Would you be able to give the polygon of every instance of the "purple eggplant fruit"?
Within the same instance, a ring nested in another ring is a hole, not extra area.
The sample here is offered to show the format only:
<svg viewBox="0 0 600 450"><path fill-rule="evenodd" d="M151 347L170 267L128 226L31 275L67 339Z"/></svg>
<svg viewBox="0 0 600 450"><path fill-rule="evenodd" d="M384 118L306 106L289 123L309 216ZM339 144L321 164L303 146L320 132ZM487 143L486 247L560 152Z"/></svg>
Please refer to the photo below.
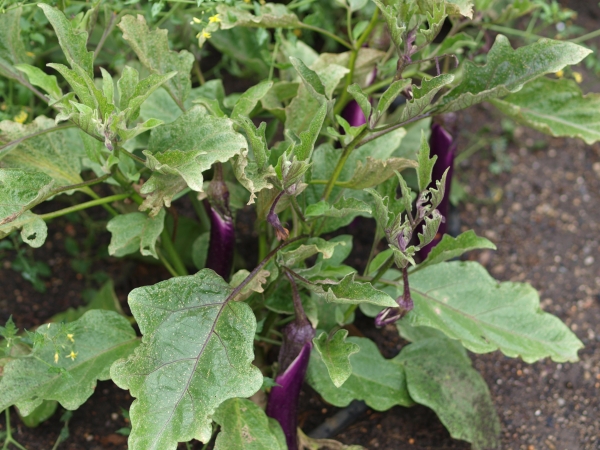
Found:
<svg viewBox="0 0 600 450"><path fill-rule="evenodd" d="M232 270L235 244L235 230L233 218L229 206L229 192L223 179L221 163L217 163L215 167L215 174L207 190L207 197L203 203L211 223L209 247L206 262L206 268L212 269L219 275L224 278L228 278Z"/></svg>
<svg viewBox="0 0 600 450"><path fill-rule="evenodd" d="M286 438L287 445L289 450L298 450L297 421L299 395L302 387L309 362L312 348L312 340L316 332L305 315L302 305L297 286L291 274L286 270L286 275L292 287L293 301L296 315L295 320L287 325L283 330L283 343L280 350L279 357L280 374L275 378L276 386L271 389L265 413L279 422Z"/></svg>

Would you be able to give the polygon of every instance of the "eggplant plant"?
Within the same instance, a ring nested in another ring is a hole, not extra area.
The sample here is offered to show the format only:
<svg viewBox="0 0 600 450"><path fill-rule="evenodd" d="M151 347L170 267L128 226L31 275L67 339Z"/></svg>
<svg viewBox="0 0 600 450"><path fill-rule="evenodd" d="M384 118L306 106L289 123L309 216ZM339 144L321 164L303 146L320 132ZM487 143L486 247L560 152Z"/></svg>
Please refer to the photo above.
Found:
<svg viewBox="0 0 600 450"><path fill-rule="evenodd" d="M474 448L499 448L501 426L486 384L472 366L468 353L498 352L531 363L548 357L556 362L577 361L582 343L559 319L541 310L538 293L527 283L497 282L477 262L455 260L470 250L495 248L493 243L469 230L454 238L443 233L459 125L445 128L440 119L484 101L514 120L551 135L577 137L590 144L600 139L598 94L583 95L575 82L551 75L581 62L592 51L567 40L543 38L515 49L507 37L492 31L534 11L540 2L491 0L348 0L278 3L227 0L183 3L91 2L89 10L67 3L28 5L41 32L63 49L36 56L33 39L24 39L25 5L10 2L0 13L0 76L19 88L27 109L0 122L0 238L16 235L35 249L48 240L48 221L89 208L104 208L111 257L139 255L164 266L172 277L133 289L128 295L130 318L113 301L99 301L30 331L20 332L10 318L2 329L0 412L13 406L33 423L57 405L74 411L90 397L98 380L111 380L132 395L130 450L169 450L194 439L219 449L291 449L320 447L298 430L298 399L306 382L327 402L341 408L358 399L378 411L421 404L433 409L453 437L470 442ZM391 360L383 357L372 339L348 335L357 314L367 316L372 327L393 327L408 343ZM372 250L359 268L344 263L353 248L352 222L361 216L374 225ZM218 75L226 71L245 80L246 91L237 92ZM254 222L255 236L234 226L241 219ZM57 196L70 196L72 206L56 210Z"/></svg>

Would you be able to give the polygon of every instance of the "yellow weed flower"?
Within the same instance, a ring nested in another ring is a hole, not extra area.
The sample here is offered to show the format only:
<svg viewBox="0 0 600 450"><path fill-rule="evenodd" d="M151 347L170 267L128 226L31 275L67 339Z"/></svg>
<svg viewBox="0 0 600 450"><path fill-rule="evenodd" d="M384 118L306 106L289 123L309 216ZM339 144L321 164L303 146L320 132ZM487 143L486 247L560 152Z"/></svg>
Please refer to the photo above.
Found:
<svg viewBox="0 0 600 450"><path fill-rule="evenodd" d="M555 74L557 77L558 78L562 78L564 75L564 71L562 70L560 70L555 73Z"/></svg>
<svg viewBox="0 0 600 450"><path fill-rule="evenodd" d="M72 350L70 354L65 357L67 358L71 358L73 362L74 361L78 353L77 353Z"/></svg>
<svg viewBox="0 0 600 450"><path fill-rule="evenodd" d="M27 50L26 55L32 58L36 56L35 55L33 52L28 51Z"/></svg>
<svg viewBox="0 0 600 450"><path fill-rule="evenodd" d="M202 31L201 36L205 39L210 39L211 37L211 33L206 31Z"/></svg>
<svg viewBox="0 0 600 450"><path fill-rule="evenodd" d="M22 110L15 116L14 116L13 120L18 123L22 124L27 120L28 116L28 114L23 110Z"/></svg>
<svg viewBox="0 0 600 450"><path fill-rule="evenodd" d="M194 16L192 20L193 22L194 23L199 24L203 22L199 19L195 17Z"/></svg>
<svg viewBox="0 0 600 450"><path fill-rule="evenodd" d="M74 334L67 334L67 338L73 343L75 342L74 338Z"/></svg>
<svg viewBox="0 0 600 450"><path fill-rule="evenodd" d="M221 22L221 20L218 13L216 15L209 17L209 23L216 23Z"/></svg>
<svg viewBox="0 0 600 450"><path fill-rule="evenodd" d="M581 73L573 71L572 74L574 79L578 84L582 83L583 79Z"/></svg>
<svg viewBox="0 0 600 450"><path fill-rule="evenodd" d="M57 352L55 352L54 359L55 364L58 363L59 357L59 353Z"/></svg>

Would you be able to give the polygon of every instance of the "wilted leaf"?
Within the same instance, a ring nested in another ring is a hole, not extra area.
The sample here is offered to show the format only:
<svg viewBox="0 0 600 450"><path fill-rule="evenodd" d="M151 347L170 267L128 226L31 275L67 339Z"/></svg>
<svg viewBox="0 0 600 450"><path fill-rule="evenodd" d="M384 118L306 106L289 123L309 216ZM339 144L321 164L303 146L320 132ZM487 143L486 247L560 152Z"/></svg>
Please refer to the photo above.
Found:
<svg viewBox="0 0 600 450"><path fill-rule="evenodd" d="M233 288L211 270L205 269L192 276L179 277L133 290L129 297L129 304L143 335L142 343L128 359L117 361L110 370L113 380L121 387L129 390L136 399L130 410L132 429L128 447L133 450L174 450L179 442L186 442L194 438L207 443L212 433L211 423L214 412L226 399L237 397L247 397L255 393L262 385L263 377L259 369L253 366L253 341L257 322L249 306L242 302L228 302Z"/></svg>
<svg viewBox="0 0 600 450"><path fill-rule="evenodd" d="M295 14L290 12L284 4L268 3L260 7L260 15L255 15L242 9L220 4L217 7L217 11L222 18L221 29L226 30L237 26L246 27L279 28L297 28L302 26L302 23Z"/></svg>

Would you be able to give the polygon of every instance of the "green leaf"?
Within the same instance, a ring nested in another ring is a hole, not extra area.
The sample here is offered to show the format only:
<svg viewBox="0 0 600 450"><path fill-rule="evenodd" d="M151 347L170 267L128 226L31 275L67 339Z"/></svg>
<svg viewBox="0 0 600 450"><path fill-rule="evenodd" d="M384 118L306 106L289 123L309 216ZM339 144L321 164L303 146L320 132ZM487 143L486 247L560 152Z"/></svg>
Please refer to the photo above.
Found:
<svg viewBox="0 0 600 450"><path fill-rule="evenodd" d="M16 65L26 61L26 51L20 36L22 7L12 8L0 14L0 75L5 77L19 80L23 79L21 73L14 69Z"/></svg>
<svg viewBox="0 0 600 450"><path fill-rule="evenodd" d="M242 301L248 299L254 292L261 293L265 292L263 286L267 284L270 272L266 270L260 270L235 296L231 298L231 301ZM241 269L231 277L230 286L234 288L238 287L251 273L245 269Z"/></svg>
<svg viewBox="0 0 600 450"><path fill-rule="evenodd" d="M431 182L432 172L433 167L438 157L435 155L431 158L429 158L430 154L430 149L424 132L422 130L421 139L420 150L418 154L418 167L417 172L419 191L421 192L425 191Z"/></svg>
<svg viewBox="0 0 600 450"><path fill-rule="evenodd" d="M306 66L306 64L300 59L294 57L290 57L290 61L300 76L305 86L313 96L313 97L317 98L320 96L326 97L325 88L321 79L317 73Z"/></svg>
<svg viewBox="0 0 600 450"><path fill-rule="evenodd" d="M386 293L375 288L370 283L366 282L362 283L354 280L356 274L352 273L347 275L340 282L333 282L330 280L326 280L324 285L328 290L323 289L320 285L314 285L304 284L308 289L312 291L320 297L331 303L348 304L353 304L368 303L380 306L389 307L397 307L396 301Z"/></svg>
<svg viewBox="0 0 600 450"><path fill-rule="evenodd" d="M323 332L317 337L313 339L314 348L320 355L336 388L342 386L347 379L352 375L352 367L350 363L349 357L354 354L359 352L360 348L357 344L350 342L345 342L348 334L348 330L342 329L338 331L329 339L327 333Z"/></svg>
<svg viewBox="0 0 600 450"><path fill-rule="evenodd" d="M24 416L20 415L20 419L26 426L31 428L36 427L41 423L45 421L51 417L55 412L57 408L58 404L56 401L43 401L41 405L36 408L28 415Z"/></svg>
<svg viewBox="0 0 600 450"><path fill-rule="evenodd" d="M222 31L238 26L243 27L278 28L298 28L303 25L296 15L290 12L284 4L268 3L260 7L260 15L254 15L247 11L220 3L217 7L217 11L222 19L221 26Z"/></svg>
<svg viewBox="0 0 600 450"><path fill-rule="evenodd" d="M253 366L253 341L257 322L250 307L242 302L228 302L233 289L225 281L211 270L205 269L192 276L178 277L150 286L134 289L129 296L129 304L143 335L142 343L128 359L117 361L111 368L112 379L122 388L130 390L132 396L136 397L130 410L132 427L129 443L130 450L174 450L178 443L195 439L208 443L212 433L211 424L212 416L221 403L230 398L251 396L261 387L263 380L260 370Z"/></svg>
<svg viewBox="0 0 600 450"><path fill-rule="evenodd" d="M458 342L447 339L430 338L415 342L403 348L400 354L392 360L404 369L409 394L413 400L434 410L453 438L465 440L473 444L473 449L498 448L501 425L487 386L480 374L472 367L471 360Z"/></svg>
<svg viewBox="0 0 600 450"><path fill-rule="evenodd" d="M510 357L520 356L526 362L531 363L550 356L556 362L577 361L577 351L584 346L571 331L556 317L540 310L538 293L528 284L507 282L499 283L490 276L480 264L473 262L448 262L432 265L410 275L410 286L415 308L407 315L412 325L433 327L442 331L450 338L459 340L468 349L476 353L485 353L498 350Z"/></svg>
<svg viewBox="0 0 600 450"><path fill-rule="evenodd" d="M349 356L352 373L340 387L336 387L332 381L325 363L317 350L313 350L307 372L307 381L323 398L327 402L339 407L345 407L354 399L365 401L368 406L378 411L384 411L396 405L409 406L414 405L407 391L405 375L402 367L390 360L383 358L375 344L367 338L349 337L346 342L359 346L360 351Z"/></svg>
<svg viewBox="0 0 600 450"><path fill-rule="evenodd" d="M216 439L214 450L230 450L234 449L245 450L287 450L286 440L280 425L276 420L268 417L262 409L250 400L238 398L233 398L222 403L214 414L214 421L221 426L221 430Z"/></svg>
<svg viewBox="0 0 600 450"><path fill-rule="evenodd" d="M370 102L366 94L362 90L358 84L354 83L347 88L348 94L349 92L360 107L366 120L368 121L370 116L372 107Z"/></svg>
<svg viewBox="0 0 600 450"><path fill-rule="evenodd" d="M324 100L320 106L315 115L313 116L308 129L300 133L300 143L294 146L294 154L298 159L300 161L306 161L310 160L314 147L324 123L327 111L327 104Z"/></svg>
<svg viewBox="0 0 600 450"><path fill-rule="evenodd" d="M25 211L14 219L6 222L4 220L0 220L0 239L1 239L9 235L12 231L21 229L21 236L24 242L34 248L40 248L44 243L48 233L46 223L37 215L29 211ZM2 169L0 169L0 200L1 202L3 192L2 191L1 181L2 175L1 173ZM0 204L0 211L3 205ZM10 217L4 218L9 220Z"/></svg>
<svg viewBox="0 0 600 450"><path fill-rule="evenodd" d="M177 74L177 72L171 72L164 75L152 74L137 83L137 71L134 79L130 73L123 72L126 77L126 81L120 85L122 93L128 83L133 85L127 87L127 92L125 98L120 99L120 103L125 111L125 121L135 120L138 116L140 107L148 98L152 93ZM127 72L135 71L134 68ZM135 85L132 84L135 80Z"/></svg>
<svg viewBox="0 0 600 450"><path fill-rule="evenodd" d="M501 97L518 91L527 83L545 74L556 72L568 65L576 64L590 54L591 50L569 42L546 39L541 39L536 43L514 50L505 36L498 35L494 44L487 56L487 64L483 66L477 66L471 62L465 62L463 78L460 84L446 95L441 101L438 113L456 111L482 101Z"/></svg>
<svg viewBox="0 0 600 450"><path fill-rule="evenodd" d="M342 241L328 241L317 237L307 239L306 243L302 244L291 250L281 251L278 254L277 258L280 265L287 266L292 266L318 253L322 254L324 259L332 258L336 245L346 245L346 243Z"/></svg>
<svg viewBox="0 0 600 450"><path fill-rule="evenodd" d="M184 102L190 92L191 86L190 74L194 60L194 56L186 50L179 51L179 53L169 50L167 30L159 29L150 31L143 16L139 14L136 19L132 16L128 15L122 18L118 26L123 32L123 38L127 41L138 57L141 63L153 73L164 75L174 71L179 72L163 84L165 88L180 108L184 110Z"/></svg>
<svg viewBox="0 0 600 450"><path fill-rule="evenodd" d="M58 85L57 78L53 75L49 75L37 67L26 64L18 64L14 67L21 72L25 73L31 84L39 87L46 91L50 96L52 100L59 100L63 95L62 91Z"/></svg>
<svg viewBox="0 0 600 450"><path fill-rule="evenodd" d="M203 176L202 172L208 169L217 161L225 162L235 155L240 154L247 146L246 141L242 135L234 131L233 122L229 119L216 117L208 115L206 109L200 106L195 106L178 118L175 122L156 128L152 131L147 150L143 152L147 157L147 163L149 168L158 173L170 176L180 175L191 189L202 192L203 188ZM150 193L155 191L156 174L154 174L142 188L142 193Z"/></svg>
<svg viewBox="0 0 600 450"><path fill-rule="evenodd" d="M386 90L382 95L377 105L376 109L376 113L373 119L373 123L376 123L379 119L387 110L402 91L404 89L410 86L411 80L409 79L402 79L393 82Z"/></svg>
<svg viewBox="0 0 600 450"><path fill-rule="evenodd" d="M258 103L267 93L273 85L273 81L264 81L252 87L240 96L233 109L230 118L236 120L241 117L249 117L251 113Z"/></svg>
<svg viewBox="0 0 600 450"><path fill-rule="evenodd" d="M361 215L366 217L370 216L372 209L370 205L360 200L351 197L349 198L342 198L332 205L323 200L317 203L308 205L305 211L305 217L318 217L323 216L327 217L342 218L351 215L354 217L357 215Z"/></svg>
<svg viewBox="0 0 600 450"><path fill-rule="evenodd" d="M93 53L87 50L87 44L88 34L74 28L62 12L46 4L40 3L38 5L42 10L53 27L58 38L60 45L67 60L73 69L78 65L89 77L93 77Z"/></svg>
<svg viewBox="0 0 600 450"><path fill-rule="evenodd" d="M473 19L473 8L474 4L473 0L445 0L446 12L450 15L460 15Z"/></svg>
<svg viewBox="0 0 600 450"><path fill-rule="evenodd" d="M37 203L45 196L49 193L54 184L54 182L51 177L44 173L35 171L20 169L0 169L0 225L3 225L14 220Z"/></svg>
<svg viewBox="0 0 600 450"><path fill-rule="evenodd" d="M80 175L81 169L81 159L84 155L83 144L78 130L74 128L45 132L55 127L55 121L43 116L38 116L33 122L24 125L9 121L0 122L0 141L4 143L14 142L14 145L3 150L4 154L0 155L4 167L19 168L26 170L36 170L50 176L58 186L77 184L83 181Z"/></svg>
<svg viewBox="0 0 600 450"><path fill-rule="evenodd" d="M119 257L139 251L142 255L146 256L150 255L157 259L156 246L156 242L164 227L164 222L165 212L163 208L155 217L151 217L141 212L135 212L117 216L111 219L108 223L106 227L111 234L111 240L108 249L110 255Z"/></svg>
<svg viewBox="0 0 600 450"><path fill-rule="evenodd" d="M147 194L146 198L140 207L140 211L150 210L149 215L154 216L159 213L163 206L170 207L173 197L188 186L186 182L181 176L157 172L152 175L142 187L141 194Z"/></svg>
<svg viewBox="0 0 600 450"><path fill-rule="evenodd" d="M377 186L393 176L395 172L400 172L409 168L416 168L417 164L415 161L403 158L392 158L385 160L375 159L367 155L365 164L361 161L357 161L357 165L354 173L349 180L337 183L337 186L359 190Z"/></svg>
<svg viewBox="0 0 600 450"><path fill-rule="evenodd" d="M47 66L57 70L69 84L81 103L93 110L99 107L100 103L103 105L103 109L107 107L107 102L102 93L95 87L91 78L84 73L79 73L75 70L69 68L63 64L49 63ZM100 102L98 100L100 97Z"/></svg>
<svg viewBox="0 0 600 450"><path fill-rule="evenodd" d="M485 238L477 236L473 230L469 230L454 238L449 235L445 234L442 239L430 252L427 257L415 270L420 270L428 266L440 263L460 256L466 252L477 249L491 249L496 250L496 246L492 242Z"/></svg>
<svg viewBox="0 0 600 450"><path fill-rule="evenodd" d="M32 350L33 357L14 359L6 364L0 384L0 406L4 409L15 404L23 415L28 415L45 400L56 400L66 409L75 410L93 394L97 380L109 380L109 368L114 361L130 354L139 342L133 329L125 318L112 311L93 310L88 312L76 321L67 325L49 324L39 327L34 336L34 342L38 343Z"/></svg>
<svg viewBox="0 0 600 450"><path fill-rule="evenodd" d="M578 137L590 145L600 140L600 94L590 93L584 96L575 82L566 79L552 80L542 77L524 86L521 90L502 99L493 99L492 103L505 114L521 123L537 130L556 137Z"/></svg>
<svg viewBox="0 0 600 450"><path fill-rule="evenodd" d="M270 189L274 186L268 181L276 175L274 168L269 165L261 169L257 162L248 158L248 150L244 149L239 155L234 156L232 163L233 170L236 177L240 184L250 192L250 197L247 205L253 204L256 198L257 193L264 189Z"/></svg>
<svg viewBox="0 0 600 450"><path fill-rule="evenodd" d="M441 89L452 82L455 77L451 74L443 74L428 80L423 80L420 87L413 86L413 100L407 101L398 119L398 122L405 122L418 116L426 111L432 103L434 98Z"/></svg>

